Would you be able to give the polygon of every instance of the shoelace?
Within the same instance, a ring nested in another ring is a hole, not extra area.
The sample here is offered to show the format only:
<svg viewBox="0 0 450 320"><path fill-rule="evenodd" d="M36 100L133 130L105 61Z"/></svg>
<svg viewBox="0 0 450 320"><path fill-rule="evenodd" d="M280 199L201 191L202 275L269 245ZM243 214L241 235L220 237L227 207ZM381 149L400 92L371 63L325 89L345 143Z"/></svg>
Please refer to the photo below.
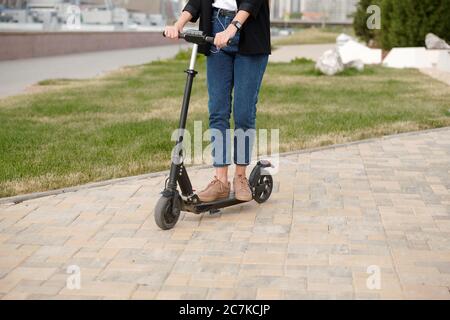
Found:
<svg viewBox="0 0 450 320"><path fill-rule="evenodd" d="M242 176L238 176L239 187L240 191L245 190L247 190L248 186L248 182L247 178Z"/></svg>
<svg viewBox="0 0 450 320"><path fill-rule="evenodd" d="M211 181L208 185L204 190L204 191L208 189L210 187L214 185L219 182L221 181L215 176L213 181Z"/></svg>

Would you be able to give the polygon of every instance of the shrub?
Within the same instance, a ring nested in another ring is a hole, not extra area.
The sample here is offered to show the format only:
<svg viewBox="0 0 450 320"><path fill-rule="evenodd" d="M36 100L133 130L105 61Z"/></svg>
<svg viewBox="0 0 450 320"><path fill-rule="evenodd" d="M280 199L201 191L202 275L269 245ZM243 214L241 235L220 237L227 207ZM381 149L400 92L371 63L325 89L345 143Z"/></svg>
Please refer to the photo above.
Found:
<svg viewBox="0 0 450 320"><path fill-rule="evenodd" d="M431 32L444 39L450 42L450 0L361 0L358 5L357 11L355 15L354 25L355 33L361 38L367 42L373 40L386 50L396 47L424 46L426 34ZM369 30L366 25L367 20L369 15L366 13L367 7L372 4L376 4L380 5L382 14L381 30Z"/></svg>
<svg viewBox="0 0 450 320"><path fill-rule="evenodd" d="M357 10L354 16L354 20L353 24L356 35L366 42L367 44L377 39L378 37L378 30L372 30L367 27L367 22L369 15L367 12L367 8L373 4L379 4L380 0L361 0L357 6Z"/></svg>

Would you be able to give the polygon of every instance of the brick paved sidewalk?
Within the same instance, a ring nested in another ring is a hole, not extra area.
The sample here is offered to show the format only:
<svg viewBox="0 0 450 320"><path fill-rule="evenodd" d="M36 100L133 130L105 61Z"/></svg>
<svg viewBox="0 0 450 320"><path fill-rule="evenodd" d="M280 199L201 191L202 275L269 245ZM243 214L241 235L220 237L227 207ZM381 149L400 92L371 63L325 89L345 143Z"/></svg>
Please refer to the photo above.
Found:
<svg viewBox="0 0 450 320"><path fill-rule="evenodd" d="M358 298L415 298L450 299L450 128L440 130L396 137L317 151L287 155L281 159L281 171L275 178L275 192L269 202L263 205L252 203L227 209L215 216L185 214L174 230L162 232L155 226L152 211L165 177L129 181L29 201L15 205L0 205L0 297L26 299L97 299L108 298L130 299L192 298L196 299L231 298L251 299L258 298L290 299L323 298L353 299ZM77 265L81 271L81 289L70 290L66 285L68 276L67 267ZM201 169L192 174L196 185L203 186L210 174L210 169ZM380 289L369 289L367 285L368 269L376 271L369 280L376 280L378 267L380 272Z"/></svg>

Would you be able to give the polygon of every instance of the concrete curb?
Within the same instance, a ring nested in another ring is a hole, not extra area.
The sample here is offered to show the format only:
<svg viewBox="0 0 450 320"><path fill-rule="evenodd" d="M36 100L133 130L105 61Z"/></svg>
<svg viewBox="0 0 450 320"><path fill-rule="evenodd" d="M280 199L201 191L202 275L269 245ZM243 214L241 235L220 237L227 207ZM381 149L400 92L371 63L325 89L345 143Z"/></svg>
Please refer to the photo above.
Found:
<svg viewBox="0 0 450 320"><path fill-rule="evenodd" d="M131 181L135 181L164 176L168 175L169 170L141 175L120 178L85 184L83 185L59 189L10 197L4 198L0 198L0 204L17 204L25 201L66 193L110 185ZM407 136L411 136L435 132L450 130L450 127L443 127L441 128L437 128L418 131L408 132L367 139L332 145L288 152L280 154L280 157L309 153L313 153L326 150L330 150L367 143ZM199 170L213 167L210 165L201 165L189 167L189 170Z"/></svg>

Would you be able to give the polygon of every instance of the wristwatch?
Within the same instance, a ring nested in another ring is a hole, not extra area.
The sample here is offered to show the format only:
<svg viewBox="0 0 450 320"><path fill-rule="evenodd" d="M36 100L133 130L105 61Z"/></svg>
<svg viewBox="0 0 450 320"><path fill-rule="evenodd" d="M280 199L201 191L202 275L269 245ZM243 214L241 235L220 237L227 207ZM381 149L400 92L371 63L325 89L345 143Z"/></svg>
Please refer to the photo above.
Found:
<svg viewBox="0 0 450 320"><path fill-rule="evenodd" d="M242 25L239 21L235 20L236 21L233 21L230 23L236 27L238 32L241 30L242 26Z"/></svg>

